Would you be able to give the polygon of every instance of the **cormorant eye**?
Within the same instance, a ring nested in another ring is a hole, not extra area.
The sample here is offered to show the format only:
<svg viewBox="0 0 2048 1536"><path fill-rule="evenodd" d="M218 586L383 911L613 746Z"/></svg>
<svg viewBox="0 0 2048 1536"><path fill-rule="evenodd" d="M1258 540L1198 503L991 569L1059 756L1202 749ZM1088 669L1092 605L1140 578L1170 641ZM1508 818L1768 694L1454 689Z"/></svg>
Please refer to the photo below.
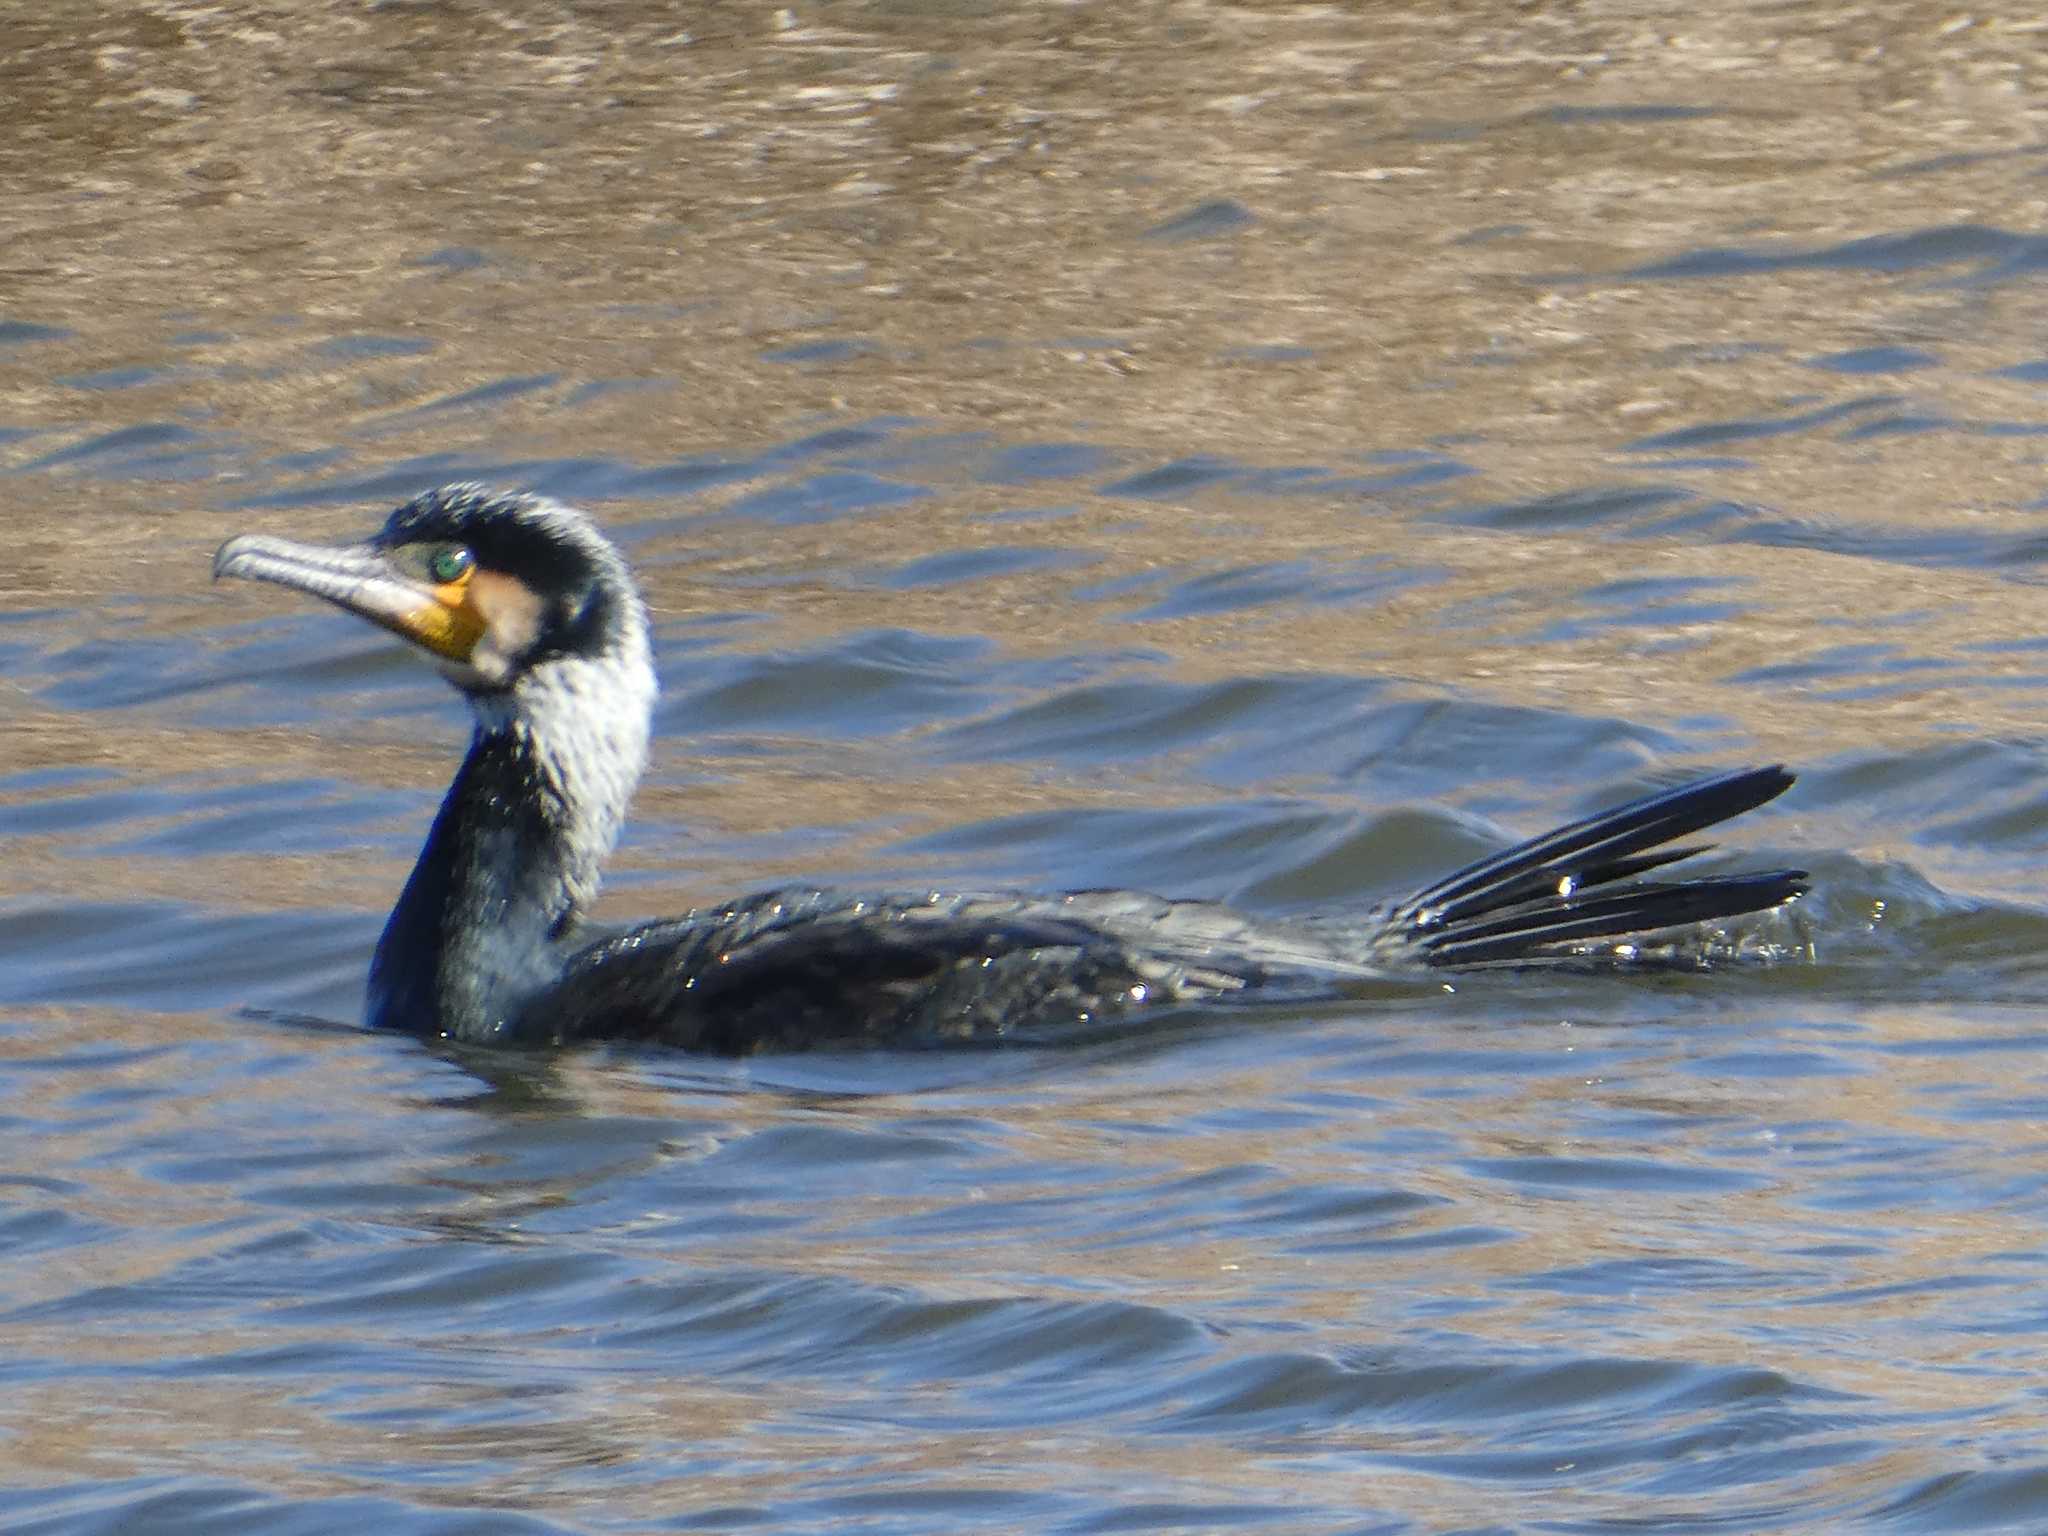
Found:
<svg viewBox="0 0 2048 1536"><path fill-rule="evenodd" d="M427 559L427 573L436 584L447 585L460 581L474 567L474 556L470 550L460 545L445 545L433 551Z"/></svg>

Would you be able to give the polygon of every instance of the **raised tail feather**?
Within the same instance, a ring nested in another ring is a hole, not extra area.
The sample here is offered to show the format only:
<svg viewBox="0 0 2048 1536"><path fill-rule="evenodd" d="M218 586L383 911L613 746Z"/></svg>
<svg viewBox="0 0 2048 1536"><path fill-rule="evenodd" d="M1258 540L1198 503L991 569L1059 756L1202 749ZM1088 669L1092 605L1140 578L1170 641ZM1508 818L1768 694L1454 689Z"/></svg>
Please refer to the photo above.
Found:
<svg viewBox="0 0 2048 1536"><path fill-rule="evenodd" d="M1451 967L1556 965L1585 959L1584 945L1665 928L1730 918L1772 908L1806 892L1806 871L1785 869L1682 881L1645 881L1637 876L1707 850L1709 844L1668 845L1771 801L1795 781L1782 765L1733 771L1645 797L1584 819L1469 866L1395 907L1389 922L1430 964Z"/></svg>

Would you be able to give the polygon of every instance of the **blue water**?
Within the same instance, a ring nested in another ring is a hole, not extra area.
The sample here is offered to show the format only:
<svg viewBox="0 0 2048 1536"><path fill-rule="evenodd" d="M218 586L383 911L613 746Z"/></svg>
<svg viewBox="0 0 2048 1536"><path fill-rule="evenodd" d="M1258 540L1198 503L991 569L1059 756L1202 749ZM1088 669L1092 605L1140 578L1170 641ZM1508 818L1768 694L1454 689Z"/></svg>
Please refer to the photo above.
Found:
<svg viewBox="0 0 2048 1536"><path fill-rule="evenodd" d="M37 257L0 309L0 464L9 533L0 621L0 1526L11 1532L1506 1532L2024 1532L2048 1529L2048 1244L2048 749L2043 749L2041 236L2025 222L2039 165L2004 119L1899 111L1853 59L1809 99L1687 61L1754 42L1673 12L1669 48L1592 21L1409 13L993 20L934 7L853 6L676 38L672 16L483 35L387 7L344 34L309 14L284 61L256 34L24 26L22 116L44 136L0 159ZM1280 913L1364 906L1528 833L1692 771L1784 759L1799 785L1725 832L1722 865L1802 863L1816 891L1777 927L1810 961L1663 979L1485 977L1314 1004L1191 1010L1065 1047L708 1059L620 1047L538 1057L449 1048L357 1029L368 954L464 741L460 703L390 641L277 592L207 581L212 548L249 529L346 539L419 488L462 477L527 486L589 506L635 561L655 611L663 692L652 765L602 915L666 912L773 881L1150 888ZM1930 70L2003 57L1996 28L1892 38ZM1791 58L1839 19L1798 5L1771 13Z"/></svg>

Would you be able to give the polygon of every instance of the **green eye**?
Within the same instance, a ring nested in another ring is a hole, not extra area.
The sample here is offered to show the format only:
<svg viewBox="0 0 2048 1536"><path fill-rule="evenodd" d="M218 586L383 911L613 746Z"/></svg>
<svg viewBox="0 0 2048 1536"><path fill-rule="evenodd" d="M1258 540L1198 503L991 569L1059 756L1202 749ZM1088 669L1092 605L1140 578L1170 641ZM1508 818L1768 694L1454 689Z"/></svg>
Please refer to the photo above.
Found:
<svg viewBox="0 0 2048 1536"><path fill-rule="evenodd" d="M474 556L467 548L457 545L448 545L434 550L427 560L427 573L435 583L445 585L455 583L468 574L474 565Z"/></svg>

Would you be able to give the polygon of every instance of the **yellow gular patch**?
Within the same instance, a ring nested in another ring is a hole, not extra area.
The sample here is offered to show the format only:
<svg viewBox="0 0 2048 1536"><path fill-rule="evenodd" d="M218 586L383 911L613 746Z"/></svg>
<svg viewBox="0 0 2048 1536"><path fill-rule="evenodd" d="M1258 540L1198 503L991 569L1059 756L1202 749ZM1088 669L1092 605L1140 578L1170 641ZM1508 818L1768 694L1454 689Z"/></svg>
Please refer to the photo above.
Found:
<svg viewBox="0 0 2048 1536"><path fill-rule="evenodd" d="M398 627L410 638L438 656L466 664L487 627L485 618L477 609L473 599L474 571L467 571L456 581L433 586L430 590L431 600L406 614Z"/></svg>
<svg viewBox="0 0 2048 1536"><path fill-rule="evenodd" d="M437 601L450 608L462 606L471 583L476 574L474 566L469 566L455 581L434 585L433 594Z"/></svg>

